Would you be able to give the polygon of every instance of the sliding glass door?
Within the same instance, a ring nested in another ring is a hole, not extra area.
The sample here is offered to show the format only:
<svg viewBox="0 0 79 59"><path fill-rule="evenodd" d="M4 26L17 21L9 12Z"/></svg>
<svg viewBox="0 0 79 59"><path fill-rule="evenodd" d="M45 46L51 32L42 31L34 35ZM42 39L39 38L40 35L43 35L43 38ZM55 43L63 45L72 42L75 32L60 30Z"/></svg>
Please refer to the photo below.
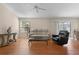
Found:
<svg viewBox="0 0 79 59"><path fill-rule="evenodd" d="M58 32L61 30L66 30L70 32L71 32L71 23L67 21L68 22L59 22L58 25Z"/></svg>

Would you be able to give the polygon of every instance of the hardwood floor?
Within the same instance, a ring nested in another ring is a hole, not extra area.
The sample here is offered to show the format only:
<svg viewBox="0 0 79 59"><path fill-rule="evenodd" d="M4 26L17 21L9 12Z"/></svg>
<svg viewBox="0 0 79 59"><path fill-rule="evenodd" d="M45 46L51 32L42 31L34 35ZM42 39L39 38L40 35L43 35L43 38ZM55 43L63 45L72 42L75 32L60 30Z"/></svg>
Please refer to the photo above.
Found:
<svg viewBox="0 0 79 59"><path fill-rule="evenodd" d="M13 43L8 46L2 47L0 49L0 55L78 55L79 53L79 41L77 40L69 40L68 44L64 45L65 46L60 46L56 44L52 41L50 39L48 42L48 46L47 43L43 41L40 41L36 42L38 41L33 41L30 46L28 43L28 40L24 39L17 39L17 42Z"/></svg>

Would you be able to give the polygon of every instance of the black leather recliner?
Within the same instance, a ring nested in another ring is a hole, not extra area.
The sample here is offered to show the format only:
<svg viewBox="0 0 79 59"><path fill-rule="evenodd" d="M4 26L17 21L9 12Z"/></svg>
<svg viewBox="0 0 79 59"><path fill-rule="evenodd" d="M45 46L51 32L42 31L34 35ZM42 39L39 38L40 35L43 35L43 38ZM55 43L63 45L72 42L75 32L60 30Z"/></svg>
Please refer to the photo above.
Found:
<svg viewBox="0 0 79 59"><path fill-rule="evenodd" d="M56 42L57 44L62 45L67 44L68 43L69 33L69 32L65 30L61 30L59 33L59 35L52 35L52 40Z"/></svg>

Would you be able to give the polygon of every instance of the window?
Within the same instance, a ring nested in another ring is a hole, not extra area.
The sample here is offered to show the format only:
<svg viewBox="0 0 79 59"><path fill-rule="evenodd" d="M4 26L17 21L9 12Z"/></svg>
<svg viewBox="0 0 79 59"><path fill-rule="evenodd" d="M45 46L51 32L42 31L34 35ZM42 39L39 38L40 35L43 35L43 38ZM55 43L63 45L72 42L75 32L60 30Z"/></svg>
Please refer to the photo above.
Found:
<svg viewBox="0 0 79 59"><path fill-rule="evenodd" d="M59 22L58 25L58 31L62 30L66 30L70 32L71 25L70 27L70 22L66 21L68 22Z"/></svg>
<svg viewBox="0 0 79 59"><path fill-rule="evenodd" d="M19 33L29 32L30 30L30 25L29 21L23 20L20 19L19 22Z"/></svg>

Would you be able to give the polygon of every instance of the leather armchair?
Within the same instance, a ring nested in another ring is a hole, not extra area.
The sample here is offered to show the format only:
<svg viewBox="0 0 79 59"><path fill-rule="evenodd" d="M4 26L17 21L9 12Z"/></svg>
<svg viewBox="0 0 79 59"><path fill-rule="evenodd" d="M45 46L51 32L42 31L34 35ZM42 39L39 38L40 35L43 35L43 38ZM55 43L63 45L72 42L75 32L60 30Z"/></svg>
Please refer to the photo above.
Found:
<svg viewBox="0 0 79 59"><path fill-rule="evenodd" d="M61 30L59 33L59 35L52 35L52 40L58 44L61 45L67 44L68 43L69 33L69 32L65 30Z"/></svg>

